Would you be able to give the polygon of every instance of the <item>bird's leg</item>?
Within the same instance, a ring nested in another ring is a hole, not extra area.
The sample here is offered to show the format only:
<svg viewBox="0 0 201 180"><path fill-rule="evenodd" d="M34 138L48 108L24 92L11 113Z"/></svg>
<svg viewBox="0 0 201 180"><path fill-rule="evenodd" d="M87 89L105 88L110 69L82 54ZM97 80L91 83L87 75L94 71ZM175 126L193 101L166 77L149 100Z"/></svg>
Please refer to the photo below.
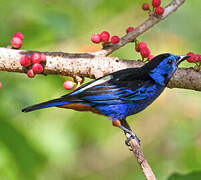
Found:
<svg viewBox="0 0 201 180"><path fill-rule="evenodd" d="M121 122L118 120L112 120L113 127L114 126L119 127L121 129L125 132L126 135L126 133L130 134L130 138L129 136L125 141L126 145L130 146L129 143L129 142L131 139L135 139L138 143L140 146L140 141L136 134L133 132L132 131L130 128L130 127L125 119L122 119ZM122 125L121 123L122 121Z"/></svg>
<svg viewBox="0 0 201 180"><path fill-rule="evenodd" d="M127 121L125 120L127 119L120 119L121 125L132 132L134 134L135 134L135 138L134 138L138 143L140 146L140 140L134 132L132 131ZM128 137L125 141L126 145L130 146L129 142L132 138L133 140L133 136ZM128 132L124 131L125 134Z"/></svg>
<svg viewBox="0 0 201 180"><path fill-rule="evenodd" d="M121 125L130 130L131 131L132 131L127 121L125 120L127 119L120 119Z"/></svg>
<svg viewBox="0 0 201 180"><path fill-rule="evenodd" d="M122 126L127 129L133 134L125 140L126 145L130 146L129 141L134 138L138 143L140 146L140 140L137 136L136 133L133 132L130 127L127 121L125 120L127 119L121 119L120 121ZM125 134L127 133L131 134L129 132L124 130Z"/></svg>

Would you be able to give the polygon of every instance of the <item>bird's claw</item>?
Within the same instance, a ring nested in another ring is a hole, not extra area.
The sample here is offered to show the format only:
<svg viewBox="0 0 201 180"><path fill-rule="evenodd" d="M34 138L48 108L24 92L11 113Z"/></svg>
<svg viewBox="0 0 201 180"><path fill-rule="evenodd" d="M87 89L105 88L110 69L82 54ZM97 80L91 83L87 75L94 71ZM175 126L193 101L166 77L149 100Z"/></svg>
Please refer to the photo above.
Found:
<svg viewBox="0 0 201 180"><path fill-rule="evenodd" d="M125 144L128 146L130 146L130 143L129 143L131 139L135 139L140 146L140 139L133 133L125 140Z"/></svg>

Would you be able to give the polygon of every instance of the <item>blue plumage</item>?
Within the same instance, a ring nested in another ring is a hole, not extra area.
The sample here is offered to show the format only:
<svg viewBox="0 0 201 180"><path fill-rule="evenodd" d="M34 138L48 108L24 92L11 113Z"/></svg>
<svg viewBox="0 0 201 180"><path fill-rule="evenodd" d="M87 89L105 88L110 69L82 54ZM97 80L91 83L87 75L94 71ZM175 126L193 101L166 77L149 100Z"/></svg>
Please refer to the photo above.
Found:
<svg viewBox="0 0 201 180"><path fill-rule="evenodd" d="M161 94L167 85L170 79L178 67L179 63L188 58L188 56L178 56L171 54L166 53L159 55L154 58L149 62L143 66L139 68L130 68L118 71L105 76L98 79L85 84L73 92L63 96L60 98L28 107L22 110L23 112L27 112L39 109L56 106L59 107L71 108L77 110L82 110L90 111L110 117L113 121L113 125L118 126L126 132L131 134L135 138L138 140L137 136L131 132L129 127L126 121L126 117L139 112L146 108L149 105ZM117 119L121 123L116 123Z"/></svg>

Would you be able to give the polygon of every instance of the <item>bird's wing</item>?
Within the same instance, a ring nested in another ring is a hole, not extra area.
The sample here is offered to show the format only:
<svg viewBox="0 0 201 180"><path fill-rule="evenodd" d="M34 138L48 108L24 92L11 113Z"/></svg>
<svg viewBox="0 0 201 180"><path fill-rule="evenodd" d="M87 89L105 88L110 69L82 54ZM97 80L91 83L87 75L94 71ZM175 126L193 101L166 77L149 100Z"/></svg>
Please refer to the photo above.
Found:
<svg viewBox="0 0 201 180"><path fill-rule="evenodd" d="M132 68L128 69L127 69L116 72L85 84L75 91L67 95L63 96L62 95L62 99L67 101L78 102L76 103L82 102L96 104L115 104L127 102L135 102L144 100L152 94L152 91L151 86L152 88L154 82L153 81L149 76L145 74L140 74L142 73L138 70L141 68Z"/></svg>

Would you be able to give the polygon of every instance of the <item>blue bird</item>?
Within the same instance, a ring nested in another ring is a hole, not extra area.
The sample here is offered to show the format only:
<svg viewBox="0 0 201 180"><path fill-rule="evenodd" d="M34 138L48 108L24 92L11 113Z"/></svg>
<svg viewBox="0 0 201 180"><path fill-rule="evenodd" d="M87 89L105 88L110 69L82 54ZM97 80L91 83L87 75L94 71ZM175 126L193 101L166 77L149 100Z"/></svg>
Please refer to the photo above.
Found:
<svg viewBox="0 0 201 180"><path fill-rule="evenodd" d="M130 68L117 71L92 81L83 85L74 91L57 99L52 100L38 104L30 106L22 110L22 112L27 112L50 107L57 107L77 110L80 111L91 111L91 112L107 116L111 119L113 125L122 129L125 133L129 133L131 136L125 140L127 145L131 138L133 138L140 142L138 138L134 132L130 128L126 120L126 117L137 113L143 110L153 102L163 91L167 85L169 81L181 62L190 56L179 56L167 53L157 56L143 66L138 68Z"/></svg>

